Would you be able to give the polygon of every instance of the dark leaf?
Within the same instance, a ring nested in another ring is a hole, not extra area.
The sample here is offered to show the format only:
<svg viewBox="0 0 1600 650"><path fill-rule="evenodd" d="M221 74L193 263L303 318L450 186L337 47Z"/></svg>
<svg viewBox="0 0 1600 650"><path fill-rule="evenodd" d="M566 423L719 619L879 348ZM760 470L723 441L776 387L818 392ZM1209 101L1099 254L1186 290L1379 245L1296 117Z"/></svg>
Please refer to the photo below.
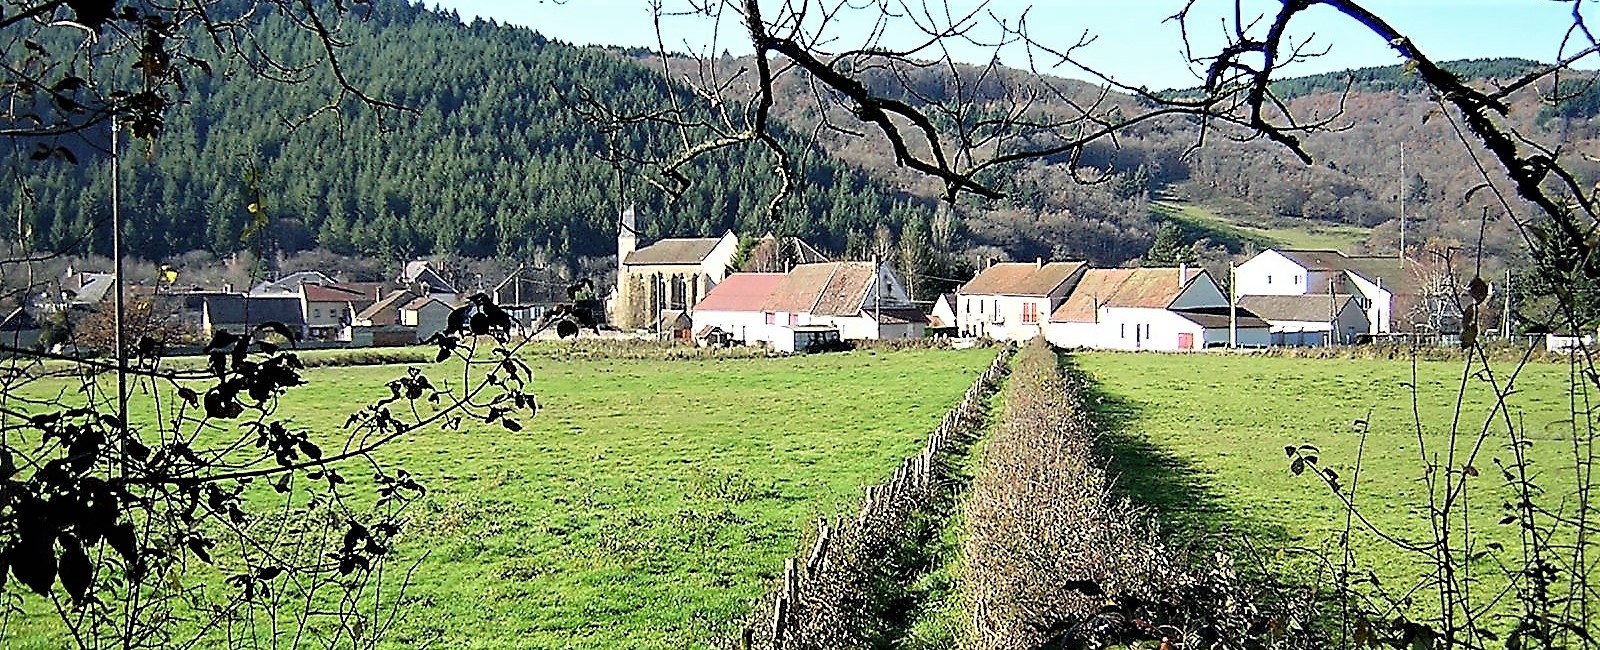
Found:
<svg viewBox="0 0 1600 650"><path fill-rule="evenodd" d="M277 567L264 567L259 570L256 577L261 580L271 580L282 574L283 570L281 567Z"/></svg>
<svg viewBox="0 0 1600 650"><path fill-rule="evenodd" d="M92 564L80 542L72 536L63 534L58 541L61 547L59 562L59 578L62 586L77 604L83 604L92 580Z"/></svg>
<svg viewBox="0 0 1600 650"><path fill-rule="evenodd" d="M202 537L192 537L187 542L188 547L199 559L208 564L213 563L209 551L212 542Z"/></svg>
<svg viewBox="0 0 1600 650"><path fill-rule="evenodd" d="M46 530L44 525L31 524L24 527L15 541L16 545L7 550L7 560L11 565L11 571L18 581L40 596L47 596L55 578L57 565L53 536Z"/></svg>
<svg viewBox="0 0 1600 650"><path fill-rule="evenodd" d="M65 147L59 146L54 149L54 154L70 164L76 165L78 162L78 158L71 150Z"/></svg>
<svg viewBox="0 0 1600 650"><path fill-rule="evenodd" d="M40 143L35 145L34 149L29 156L30 160L37 161L47 160L51 155L52 150L47 145Z"/></svg>
<svg viewBox="0 0 1600 650"><path fill-rule="evenodd" d="M130 566L138 563L140 556L134 526L130 523L124 522L113 526L107 530L104 539Z"/></svg>
<svg viewBox="0 0 1600 650"><path fill-rule="evenodd" d="M452 311L448 317L446 328L442 331L446 335L451 335L465 332L468 322L469 315L472 310L471 305L465 305Z"/></svg>
<svg viewBox="0 0 1600 650"><path fill-rule="evenodd" d="M301 440L298 444L299 450L309 458L313 460L319 460L322 456L322 450L316 445L309 440Z"/></svg>
<svg viewBox="0 0 1600 650"><path fill-rule="evenodd" d="M1482 277L1475 277L1469 282L1468 291L1469 295L1475 302L1480 304L1487 300L1489 292L1488 284L1484 281Z"/></svg>
<svg viewBox="0 0 1600 650"><path fill-rule="evenodd" d="M523 427L517 422L510 419L503 419L501 422L502 426L509 431L516 432L520 431Z"/></svg>
<svg viewBox="0 0 1600 650"><path fill-rule="evenodd" d="M203 350L208 353L232 347L239 340L239 336L227 331L226 329L218 329L213 335L211 340Z"/></svg>
<svg viewBox="0 0 1600 650"><path fill-rule="evenodd" d="M1507 525L1515 523L1517 521L1517 517L1513 515L1507 515L1497 522L1500 525Z"/></svg>
<svg viewBox="0 0 1600 650"><path fill-rule="evenodd" d="M1305 460L1298 458L1293 460L1290 466L1291 473L1298 476L1302 474L1306 466Z"/></svg>
<svg viewBox="0 0 1600 650"><path fill-rule="evenodd" d="M1286 445L1284 448L1287 457L1293 457L1296 452L1296 448L1292 445Z"/></svg>
<svg viewBox="0 0 1600 650"><path fill-rule="evenodd" d="M188 387L179 387L177 391L178 396L188 403L191 407L195 407L199 406L199 396L196 391Z"/></svg>

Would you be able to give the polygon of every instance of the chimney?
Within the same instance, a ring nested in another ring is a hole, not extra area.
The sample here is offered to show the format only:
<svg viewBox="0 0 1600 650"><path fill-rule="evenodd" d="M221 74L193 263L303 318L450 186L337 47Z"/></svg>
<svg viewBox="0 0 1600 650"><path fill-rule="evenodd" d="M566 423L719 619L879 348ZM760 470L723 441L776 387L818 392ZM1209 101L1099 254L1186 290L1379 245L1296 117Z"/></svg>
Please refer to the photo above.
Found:
<svg viewBox="0 0 1600 650"><path fill-rule="evenodd" d="M1181 288L1187 284L1189 277L1187 263L1180 263L1178 276L1179 282L1179 287Z"/></svg>
<svg viewBox="0 0 1600 650"><path fill-rule="evenodd" d="M1036 266L1040 267L1041 269L1044 265L1044 262L1042 258L1043 257L1036 257Z"/></svg>

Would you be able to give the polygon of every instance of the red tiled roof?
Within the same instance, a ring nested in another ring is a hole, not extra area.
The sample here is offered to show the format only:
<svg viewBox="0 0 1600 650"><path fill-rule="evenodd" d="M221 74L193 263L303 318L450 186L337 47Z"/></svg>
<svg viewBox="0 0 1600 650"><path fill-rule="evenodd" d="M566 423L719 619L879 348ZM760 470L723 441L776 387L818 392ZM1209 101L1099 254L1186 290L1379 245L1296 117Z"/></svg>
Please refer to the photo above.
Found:
<svg viewBox="0 0 1600 650"><path fill-rule="evenodd" d="M326 286L309 283L300 285L305 297L308 302L364 302L368 300L367 296L360 290L338 286Z"/></svg>
<svg viewBox="0 0 1600 650"><path fill-rule="evenodd" d="M761 312L764 304L784 279L786 274L776 273L736 273L728 276L723 282L718 284L693 308L698 311L732 311Z"/></svg>
<svg viewBox="0 0 1600 650"><path fill-rule="evenodd" d="M762 311L798 313L811 311L833 276L843 263L816 264L799 265L783 277L782 281L777 284L762 306Z"/></svg>
<svg viewBox="0 0 1600 650"><path fill-rule="evenodd" d="M1097 308L1104 306L1130 308L1166 308L1200 275L1199 271L1190 269L1187 282L1180 284L1179 279L1183 271L1177 268L1139 268L1135 269L1088 269L1070 295L1051 316L1053 322L1095 322Z"/></svg>
<svg viewBox="0 0 1600 650"><path fill-rule="evenodd" d="M998 263L982 271L959 289L959 293L969 295L1050 296L1086 265L1082 262L1052 262L1042 265L1035 263Z"/></svg>

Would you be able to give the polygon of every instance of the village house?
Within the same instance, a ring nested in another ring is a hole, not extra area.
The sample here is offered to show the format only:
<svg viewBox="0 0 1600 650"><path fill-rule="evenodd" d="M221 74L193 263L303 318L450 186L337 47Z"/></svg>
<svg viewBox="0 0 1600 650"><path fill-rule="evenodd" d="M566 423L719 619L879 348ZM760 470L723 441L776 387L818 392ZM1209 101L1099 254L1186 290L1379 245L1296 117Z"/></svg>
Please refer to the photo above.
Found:
<svg viewBox="0 0 1600 650"><path fill-rule="evenodd" d="M1356 296L1367 321L1366 334L1383 334L1396 330L1393 310L1397 292L1401 294L1410 283L1398 257L1365 256L1348 256L1338 251L1324 250L1269 250L1263 251L1237 267L1235 274L1236 295L1241 296L1323 296L1347 294Z"/></svg>
<svg viewBox="0 0 1600 650"><path fill-rule="evenodd" d="M734 273L713 288L705 298L695 305L691 315L692 327L698 337L710 336L714 330L726 333L728 341L746 344L757 344L768 341L766 316L763 307L787 274L781 273Z"/></svg>
<svg viewBox="0 0 1600 650"><path fill-rule="evenodd" d="M1057 262L1045 263L1041 260L1031 263L996 263L981 271L971 280L958 288L955 309L956 326L962 335L1009 341L1026 341L1040 335L1051 314L1064 302L1087 268L1084 262Z"/></svg>
<svg viewBox="0 0 1600 650"><path fill-rule="evenodd" d="M202 317L202 328L204 336L209 339L222 330L237 334L251 333L257 327L267 323L283 324L298 340L306 337L306 325L300 299L295 295L272 296L257 296L230 294L205 296L203 304Z"/></svg>
<svg viewBox="0 0 1600 650"><path fill-rule="evenodd" d="M1350 294L1292 296L1278 295L1263 295L1243 296L1238 299L1239 306L1269 323L1272 345L1291 346L1317 346L1355 343L1357 334L1369 332L1366 312L1360 307L1360 297Z"/></svg>
<svg viewBox="0 0 1600 650"><path fill-rule="evenodd" d="M447 327L450 314L454 311L454 307L435 296L430 295L417 297L401 306L399 310L400 325L410 328L414 328L417 341L426 341Z"/></svg>
<svg viewBox="0 0 1600 650"><path fill-rule="evenodd" d="M355 316L373 303L366 293L356 289L335 285L323 285L307 282L301 284L296 294L300 300L307 329L307 338L314 340L348 340L345 336L349 325L353 324Z"/></svg>
<svg viewBox="0 0 1600 650"><path fill-rule="evenodd" d="M698 333L719 329L735 340L749 344L766 344L781 349L795 345L796 341L828 340L825 330L837 331L839 340L918 338L923 335L927 318L912 304L904 284L889 266L870 262L833 262L799 265L786 274L732 274L693 309L693 328Z"/></svg>
<svg viewBox="0 0 1600 650"><path fill-rule="evenodd" d="M1185 351L1230 344L1230 339L1245 347L1267 346L1270 342L1268 323L1243 310L1230 314L1228 299L1208 272L1177 268L1087 269L1066 300L1049 317L1046 339L1056 346L1124 350Z"/></svg>
<svg viewBox="0 0 1600 650"><path fill-rule="evenodd" d="M400 290L387 295L357 313L345 338L357 347L410 345L418 342L415 328L403 325L401 321L401 308L420 296L407 290Z"/></svg>
<svg viewBox="0 0 1600 650"><path fill-rule="evenodd" d="M738 249L738 239L731 230L717 238L679 238L663 239L643 248L637 248L637 229L634 212L630 209L623 213L619 224L617 285L609 307L612 322L624 330L656 326L668 310L686 311L710 293L711 289L725 279Z"/></svg>

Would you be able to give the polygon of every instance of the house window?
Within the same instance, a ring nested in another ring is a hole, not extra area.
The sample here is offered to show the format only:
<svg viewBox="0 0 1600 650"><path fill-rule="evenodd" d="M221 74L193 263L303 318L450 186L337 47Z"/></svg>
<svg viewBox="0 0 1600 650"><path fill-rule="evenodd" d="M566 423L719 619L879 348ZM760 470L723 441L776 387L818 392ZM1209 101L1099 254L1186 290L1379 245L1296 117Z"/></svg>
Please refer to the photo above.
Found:
<svg viewBox="0 0 1600 650"><path fill-rule="evenodd" d="M1294 278L1294 283L1297 285L1301 284L1301 276L1299 275L1295 275Z"/></svg>
<svg viewBox="0 0 1600 650"><path fill-rule="evenodd" d="M1270 275L1265 276L1266 284L1272 284L1272 276Z"/></svg>
<svg viewBox="0 0 1600 650"><path fill-rule="evenodd" d="M978 301L979 311L980 315L985 314L985 303L981 300Z"/></svg>
<svg viewBox="0 0 1600 650"><path fill-rule="evenodd" d="M788 324L791 326L797 326L799 323L798 313L790 313L788 317Z"/></svg>
<svg viewBox="0 0 1600 650"><path fill-rule="evenodd" d="M971 310L972 301L969 299L965 301L964 307L964 311L966 314L970 314Z"/></svg>
<svg viewBox="0 0 1600 650"><path fill-rule="evenodd" d="M1126 328L1126 323L1122 323L1124 324L1120 324L1119 334L1121 338L1125 339L1127 337Z"/></svg>
<svg viewBox="0 0 1600 650"><path fill-rule="evenodd" d="M1151 337L1151 324L1144 324L1144 339L1149 340Z"/></svg>
<svg viewBox="0 0 1600 650"><path fill-rule="evenodd" d="M776 324L776 314L772 312L764 312L765 324L772 325Z"/></svg>
<svg viewBox="0 0 1600 650"><path fill-rule="evenodd" d="M319 309L314 309L313 312L313 316L317 318L321 318L321 310Z"/></svg>
<svg viewBox="0 0 1600 650"><path fill-rule="evenodd" d="M1036 324L1038 321L1038 303L1028 302L1023 304L1022 315L1022 323L1027 324Z"/></svg>

